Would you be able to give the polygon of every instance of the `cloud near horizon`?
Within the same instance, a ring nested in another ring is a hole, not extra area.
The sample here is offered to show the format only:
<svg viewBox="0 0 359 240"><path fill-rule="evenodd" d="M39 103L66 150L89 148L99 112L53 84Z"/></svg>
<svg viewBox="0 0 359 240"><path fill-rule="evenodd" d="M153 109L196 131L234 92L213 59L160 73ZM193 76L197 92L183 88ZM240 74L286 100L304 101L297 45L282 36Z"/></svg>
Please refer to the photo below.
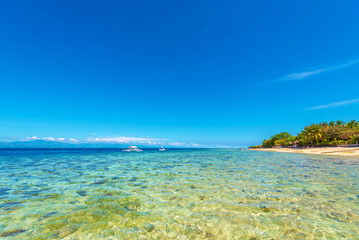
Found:
<svg viewBox="0 0 359 240"><path fill-rule="evenodd" d="M306 110L315 110L320 109L331 108L343 106L356 103L359 102L359 99L352 99L354 100L349 100L337 102L329 103L331 104L317 106L308 108L304 109Z"/></svg>
<svg viewBox="0 0 359 240"><path fill-rule="evenodd" d="M98 142L107 143L118 143L139 144L143 144L157 146L164 146L183 147L198 147L202 146L202 145L195 143L174 142L168 142L167 139L158 139L146 137L139 137L141 138L134 137L130 137L120 136L118 137L114 137L94 138L89 138L85 141L88 143Z"/></svg>
<svg viewBox="0 0 359 240"><path fill-rule="evenodd" d="M113 137L98 137L96 138L90 137L86 139L80 140L73 138L64 138L44 137L40 137L34 136L32 137L27 137L24 139L16 139L22 141L35 141L37 140L52 141L68 143L97 143L120 144L138 144L152 146L161 146L184 147L201 147L202 145L195 143L174 142L170 142L166 139L158 139L147 137L127 137L123 136Z"/></svg>
<svg viewBox="0 0 359 240"><path fill-rule="evenodd" d="M161 141L165 139L144 138L130 137L121 136L117 136L119 137L111 137L93 138L87 138L86 142L98 142L117 143L128 143L132 142L147 143L154 143L157 141Z"/></svg>
<svg viewBox="0 0 359 240"><path fill-rule="evenodd" d="M355 65L359 63L359 59L355 59L357 60L352 60L347 62L334 65L316 69L310 71L306 71L297 73L293 73L285 76L281 78L267 82L267 83L272 84L276 83L294 81L308 78L323 73L341 69L349 67Z"/></svg>
<svg viewBox="0 0 359 240"><path fill-rule="evenodd" d="M27 141L40 140L51 141L68 142L79 142L79 140L73 138L65 139L67 138L62 138L46 137L40 137L34 136L32 137L26 137L25 139L21 139L21 141Z"/></svg>

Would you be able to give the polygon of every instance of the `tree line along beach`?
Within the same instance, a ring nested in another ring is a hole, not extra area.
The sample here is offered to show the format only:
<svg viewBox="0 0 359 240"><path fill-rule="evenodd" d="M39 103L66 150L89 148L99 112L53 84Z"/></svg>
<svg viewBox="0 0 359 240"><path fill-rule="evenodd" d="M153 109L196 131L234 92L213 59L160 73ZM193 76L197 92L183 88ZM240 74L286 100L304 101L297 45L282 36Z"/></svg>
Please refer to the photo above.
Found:
<svg viewBox="0 0 359 240"><path fill-rule="evenodd" d="M293 153L315 154L326 155L349 156L359 156L359 122L355 120L352 120L346 123L343 121L338 120L338 121L323 122L307 126L298 134L294 136L286 132L282 132L271 137L271 138L263 140L262 145L250 146L249 149L254 150Z"/></svg>

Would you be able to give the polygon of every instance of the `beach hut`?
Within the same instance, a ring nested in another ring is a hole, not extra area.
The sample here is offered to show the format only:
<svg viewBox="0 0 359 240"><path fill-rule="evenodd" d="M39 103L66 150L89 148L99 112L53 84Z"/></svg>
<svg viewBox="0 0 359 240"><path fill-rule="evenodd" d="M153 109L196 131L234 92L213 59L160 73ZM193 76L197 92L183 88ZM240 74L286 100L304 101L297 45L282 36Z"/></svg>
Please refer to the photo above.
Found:
<svg viewBox="0 0 359 240"><path fill-rule="evenodd" d="M293 148L298 148L299 146L299 140L297 140L293 142Z"/></svg>

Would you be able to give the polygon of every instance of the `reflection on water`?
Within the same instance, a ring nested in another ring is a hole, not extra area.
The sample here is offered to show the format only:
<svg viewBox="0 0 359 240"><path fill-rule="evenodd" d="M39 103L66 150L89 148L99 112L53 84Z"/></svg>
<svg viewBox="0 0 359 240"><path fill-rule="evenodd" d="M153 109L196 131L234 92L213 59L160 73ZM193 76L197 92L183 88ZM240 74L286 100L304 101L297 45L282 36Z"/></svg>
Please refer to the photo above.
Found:
<svg viewBox="0 0 359 240"><path fill-rule="evenodd" d="M3 149L0 153L0 238L9 239L206 239L354 239L359 236L359 159L233 150L172 150L164 152L149 150L139 153L129 153L113 150L10 151Z"/></svg>

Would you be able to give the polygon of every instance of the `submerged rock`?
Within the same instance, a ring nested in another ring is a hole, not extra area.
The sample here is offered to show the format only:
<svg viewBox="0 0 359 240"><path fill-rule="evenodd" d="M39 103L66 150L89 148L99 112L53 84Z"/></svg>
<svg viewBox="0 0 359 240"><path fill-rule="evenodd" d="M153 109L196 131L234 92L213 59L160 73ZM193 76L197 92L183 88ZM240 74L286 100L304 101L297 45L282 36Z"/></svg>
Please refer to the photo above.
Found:
<svg viewBox="0 0 359 240"><path fill-rule="evenodd" d="M155 226L151 224L146 224L144 227L146 231L151 232L155 229Z"/></svg>
<svg viewBox="0 0 359 240"><path fill-rule="evenodd" d="M48 218L58 213L59 212L56 211L48 213L44 215L43 214L43 218Z"/></svg>
<svg viewBox="0 0 359 240"><path fill-rule="evenodd" d="M138 209L139 205L138 203L135 203L128 205L126 208L131 211L134 211Z"/></svg>
<svg viewBox="0 0 359 240"><path fill-rule="evenodd" d="M109 181L106 180L102 180L104 181L95 182L90 185L100 185L105 183Z"/></svg>
<svg viewBox="0 0 359 240"><path fill-rule="evenodd" d="M296 213L300 213L302 211L296 208L292 208L292 211Z"/></svg>
<svg viewBox="0 0 359 240"><path fill-rule="evenodd" d="M260 239L256 237L253 237L249 238L249 240L258 240Z"/></svg>
<svg viewBox="0 0 359 240"><path fill-rule="evenodd" d="M264 212L270 212L270 209L266 207L260 207L260 209Z"/></svg>
<svg viewBox="0 0 359 240"><path fill-rule="evenodd" d="M4 232L0 235L2 237L4 237L13 236L27 231L28 230L22 229L14 229L16 230L12 230Z"/></svg>
<svg viewBox="0 0 359 240"><path fill-rule="evenodd" d="M82 190L80 191L76 191L76 193L80 196L87 196L87 192Z"/></svg>
<svg viewBox="0 0 359 240"><path fill-rule="evenodd" d="M138 180L140 178L136 177L134 177L128 181L133 182L134 182Z"/></svg>
<svg viewBox="0 0 359 240"><path fill-rule="evenodd" d="M43 196L45 200L46 199L55 199L61 197L61 194L57 193L50 193L52 194L48 194Z"/></svg>
<svg viewBox="0 0 359 240"><path fill-rule="evenodd" d="M336 220L340 222L350 222L350 218L340 213L334 212L329 212L331 213L327 214L327 218L328 217L332 219Z"/></svg>

